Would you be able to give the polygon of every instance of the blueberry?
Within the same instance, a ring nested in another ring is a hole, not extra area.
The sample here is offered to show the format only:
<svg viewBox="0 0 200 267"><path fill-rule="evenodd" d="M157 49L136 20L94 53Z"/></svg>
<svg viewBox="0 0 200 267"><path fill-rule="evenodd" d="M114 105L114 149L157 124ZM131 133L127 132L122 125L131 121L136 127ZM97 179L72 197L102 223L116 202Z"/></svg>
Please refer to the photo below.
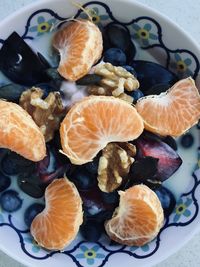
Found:
<svg viewBox="0 0 200 267"><path fill-rule="evenodd" d="M71 179L75 184L79 190L87 190L94 186L96 184L96 180L94 176L92 174L80 167L80 168L77 167L75 171L73 173L71 177Z"/></svg>
<svg viewBox="0 0 200 267"><path fill-rule="evenodd" d="M7 176L3 175L5 174L0 173L0 192L4 191L5 190L9 187L11 183L11 179Z"/></svg>
<svg viewBox="0 0 200 267"><path fill-rule="evenodd" d="M146 95L149 89L156 85L161 84L169 84L169 86L172 86L176 81L177 83L178 79L176 75L161 65L159 64L147 61L139 60L134 60L136 61L132 61L131 65L135 70L137 73L137 79L139 80L140 84L140 90Z"/></svg>
<svg viewBox="0 0 200 267"><path fill-rule="evenodd" d="M135 78L137 78L137 74L133 67L128 65L126 65L122 66L122 67L132 74L133 74Z"/></svg>
<svg viewBox="0 0 200 267"><path fill-rule="evenodd" d="M104 49L106 50L113 47L114 48L118 48L122 50L126 55L128 62L132 62L133 58L134 59L136 52L136 48L133 42L132 42L129 30L124 26L116 23L110 23L104 28L103 33L104 45Z"/></svg>
<svg viewBox="0 0 200 267"><path fill-rule="evenodd" d="M26 159L19 155L13 152L8 151L8 152L1 160L1 169L2 173L9 176L10 175L17 175L21 173L31 174L33 171L35 167L35 163Z"/></svg>
<svg viewBox="0 0 200 267"><path fill-rule="evenodd" d="M117 191L112 192L108 193L104 192L100 193L102 194L102 198L105 203L110 204L114 204L119 203L119 195Z"/></svg>
<svg viewBox="0 0 200 267"><path fill-rule="evenodd" d="M162 186L160 186L160 187L154 190L154 191L158 197L160 201L164 211L165 216L168 217L172 212L173 211L176 204L176 200L174 196L171 191L166 188Z"/></svg>
<svg viewBox="0 0 200 267"><path fill-rule="evenodd" d="M13 212L19 210L21 208L23 200L19 198L18 193L16 191L12 190L8 190L4 192L3 192L1 196L0 197L0 201L2 209L8 212Z"/></svg>
<svg viewBox="0 0 200 267"><path fill-rule="evenodd" d="M190 148L194 143L194 136L193 138L192 134L188 133L182 136L180 141L181 145L185 148Z"/></svg>
<svg viewBox="0 0 200 267"><path fill-rule="evenodd" d="M144 96L143 92L140 90L138 89L133 91L129 94L133 97L134 101L135 102L139 99Z"/></svg>
<svg viewBox="0 0 200 267"><path fill-rule="evenodd" d="M97 242L100 238L104 230L103 224L99 223L92 219L89 219L80 227L80 231L85 240L91 242Z"/></svg>
<svg viewBox="0 0 200 267"><path fill-rule="evenodd" d="M106 62L108 62L112 64L113 65L117 66L121 66L126 64L126 56L125 54L121 49L117 48L111 48L107 50L104 54L104 59L102 59Z"/></svg>
<svg viewBox="0 0 200 267"><path fill-rule="evenodd" d="M42 212L45 207L43 204L35 203L31 205L25 210L24 216L24 220L27 226L30 227L32 222L36 215Z"/></svg>

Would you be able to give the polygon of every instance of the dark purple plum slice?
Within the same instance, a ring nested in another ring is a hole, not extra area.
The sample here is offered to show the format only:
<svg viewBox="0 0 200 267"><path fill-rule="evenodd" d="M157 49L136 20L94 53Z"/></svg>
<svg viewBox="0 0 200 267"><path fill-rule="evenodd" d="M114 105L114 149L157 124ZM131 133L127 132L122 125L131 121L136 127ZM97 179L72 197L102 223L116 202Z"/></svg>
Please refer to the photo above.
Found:
<svg viewBox="0 0 200 267"><path fill-rule="evenodd" d="M19 84L28 86L32 86L38 83L44 82L48 80L47 74L43 71L50 67L46 60L42 59L41 61L41 55L38 56L19 35L14 31L4 42L2 47L0 50L0 69L4 74L7 77L13 82Z"/></svg>
<svg viewBox="0 0 200 267"><path fill-rule="evenodd" d="M131 167L130 174L133 178L134 181L144 182L148 179L149 179L153 178L156 174L158 170L158 163L159 159L149 156L138 159L133 163Z"/></svg>
<svg viewBox="0 0 200 267"><path fill-rule="evenodd" d="M182 160L175 150L173 150L169 145L164 142L163 142L158 139L157 139L141 137L140 138L136 140L136 144L138 151L138 157L140 158L149 156L155 158L159 159L157 167L157 171L155 175L154 174L154 179L161 180L159 181L164 181L170 177L174 172L176 172L181 165L182 164Z"/></svg>

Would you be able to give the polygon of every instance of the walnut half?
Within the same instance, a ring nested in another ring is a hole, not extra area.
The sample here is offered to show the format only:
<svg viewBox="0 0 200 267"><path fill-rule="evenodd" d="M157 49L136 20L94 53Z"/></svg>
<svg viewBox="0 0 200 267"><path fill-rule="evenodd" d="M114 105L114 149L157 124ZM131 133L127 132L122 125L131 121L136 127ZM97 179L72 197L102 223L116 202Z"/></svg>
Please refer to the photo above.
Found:
<svg viewBox="0 0 200 267"><path fill-rule="evenodd" d="M20 98L20 104L32 117L35 122L40 128L45 138L46 143L47 142L54 138L54 132L59 129L60 122L66 113L66 111L62 104L62 100L59 92L50 92L47 97L43 99L44 92L42 89L35 87L31 87L33 88L27 90L23 92Z"/></svg>
<svg viewBox="0 0 200 267"><path fill-rule="evenodd" d="M88 92L89 94L100 95L104 95L117 97L131 103L133 102L133 98L125 92L130 92L139 88L139 83L137 79L135 78L133 74L132 74L122 67L118 66L119 67L111 65L113 64L107 63L101 63L97 65L96 65L94 69L94 73L102 77L102 78L98 85L93 85L89 87L88 88Z"/></svg>
<svg viewBox="0 0 200 267"><path fill-rule="evenodd" d="M134 157L136 153L136 149L135 146L129 143L110 143L102 150L102 155L99 160L98 173L98 185L100 189L104 192L111 192L118 188L122 183L124 177L129 173L130 167L134 161Z"/></svg>

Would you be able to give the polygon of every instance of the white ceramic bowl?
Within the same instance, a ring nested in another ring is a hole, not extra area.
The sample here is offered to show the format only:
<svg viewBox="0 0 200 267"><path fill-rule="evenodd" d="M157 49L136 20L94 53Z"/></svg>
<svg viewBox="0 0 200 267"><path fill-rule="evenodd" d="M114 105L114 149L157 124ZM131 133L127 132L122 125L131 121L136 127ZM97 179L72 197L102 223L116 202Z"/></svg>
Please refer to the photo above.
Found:
<svg viewBox="0 0 200 267"><path fill-rule="evenodd" d="M164 226L156 239L148 245L142 247L110 246L106 238L102 237L98 243L94 244L86 242L80 236L68 247L62 252L49 252L38 247L33 241L24 223L23 214L28 205L36 201L20 191L14 179L11 186L20 192L20 196L23 200L23 206L17 213L9 214L0 210L0 248L10 256L28 266L47 266L58 267L71 266L84 267L88 266L101 267L121 266L123 263L126 267L137 266L150 266L161 261L176 251L192 237L200 229L200 219L199 208L200 194L199 190L200 170L198 169L200 164L199 151L199 132L195 126L191 131L195 139L195 142L191 149L185 150L180 147L178 151L185 162L178 172L165 183L177 196L177 205L174 211L166 221ZM137 51L136 58L158 62L167 67L181 77L191 75L196 79L197 84L200 84L199 73L199 63L200 53L199 48L183 31L167 18L157 12L131 0L104 0L92 2L81 1L86 8L95 9L96 15L96 23L104 25L111 21L117 21L127 27L130 31L137 46ZM50 42L51 34L48 32L50 23L60 21L75 14L79 17L84 17L83 13L66 0L45 0L33 4L18 11L1 22L0 27L0 42L6 38L15 30L30 44L49 59L51 62ZM145 37L140 34L142 29L147 32ZM180 63L184 64L184 70L179 70Z"/></svg>

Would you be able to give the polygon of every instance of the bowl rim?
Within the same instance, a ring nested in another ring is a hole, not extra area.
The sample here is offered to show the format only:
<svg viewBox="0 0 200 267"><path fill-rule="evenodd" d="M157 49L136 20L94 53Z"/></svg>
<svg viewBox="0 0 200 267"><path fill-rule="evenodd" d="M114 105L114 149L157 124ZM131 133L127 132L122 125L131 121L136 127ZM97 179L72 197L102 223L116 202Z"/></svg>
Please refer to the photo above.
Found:
<svg viewBox="0 0 200 267"><path fill-rule="evenodd" d="M159 11L149 6L139 2L138 0L111 0L114 2L121 2L135 6L152 13L152 15L158 16L175 29L175 30L180 32L184 38L186 38L196 50L199 51L199 57L200 55L200 47L194 37L175 22L171 18ZM197 224L193 230L184 238L183 242L179 243L176 247L172 247L168 249L166 254L160 255L158 259L153 259L151 263L147 265L143 265L143 267L149 267L162 262L170 257L176 253L192 239L200 230L200 224ZM56 0L36 0L35 2L27 4L28 5L23 6L6 17L0 22L0 31L4 26L17 17L22 15L22 13L28 12L32 9L38 8L39 6L43 6L50 3L54 4ZM17 255L12 253L9 249L4 246L3 247L0 241L0 250L13 259L27 266L35 267L35 264ZM89 0L79 0L80 4L84 3L89 2ZM106 4L110 4L105 0L100 0L100 2L105 2ZM68 4L70 1L68 0ZM59 0L62 1L64 0Z"/></svg>

